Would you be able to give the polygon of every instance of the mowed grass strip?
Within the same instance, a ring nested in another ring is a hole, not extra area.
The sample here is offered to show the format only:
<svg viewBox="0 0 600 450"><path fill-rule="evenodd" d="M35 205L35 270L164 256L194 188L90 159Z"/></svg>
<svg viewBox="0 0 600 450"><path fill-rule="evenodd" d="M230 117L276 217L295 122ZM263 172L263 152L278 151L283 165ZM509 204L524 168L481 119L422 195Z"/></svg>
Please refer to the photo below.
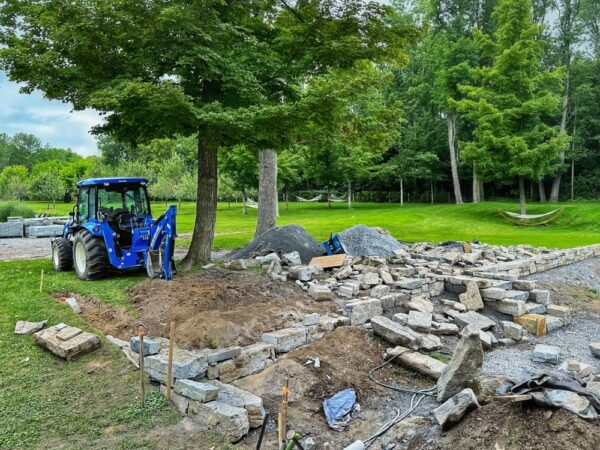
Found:
<svg viewBox="0 0 600 450"><path fill-rule="evenodd" d="M334 203L329 209L326 203L303 203L291 202L287 211L284 203L280 203L280 216L277 223L281 225L299 223L318 240L326 240L331 232L336 233L356 224L385 227L398 239L409 242L459 240L469 240L478 239L485 243L505 245L527 244L538 246L565 248L600 243L600 202L573 202L558 204L547 204L531 203L528 208L528 213L545 213L560 207L565 207L564 213L548 226L534 227L518 227L502 219L497 213L497 209L517 211L519 206L512 202L486 202L478 204L453 205L449 204L405 204L402 208L399 204L381 203L355 203L350 211L345 203ZM241 203L219 203L214 248L240 248L252 239L256 224L257 210L248 208L248 215L242 215ZM190 233L193 229L195 217L195 203L183 201L178 211L177 224L179 233ZM57 204L54 210L48 211L46 202L24 202L40 213L67 214L73 206L66 204ZM165 201L152 204L156 217L166 209ZM183 239L180 245L189 244L189 239Z"/></svg>
<svg viewBox="0 0 600 450"><path fill-rule="evenodd" d="M179 417L157 390L148 387L146 409L140 407L138 374L120 352L101 335L103 347L94 353L69 361L62 360L36 345L31 335L17 336L12 333L17 320L38 321L48 319L48 326L62 322L93 332L97 332L67 306L55 300L50 294L56 292L74 292L95 297L109 303L127 305L125 289L144 278L135 275L91 282L78 281L73 272L55 273L48 259L5 263L0 263L0 448L13 449L24 448L154 448L147 434L151 428L176 423ZM46 273L43 293L38 292L41 269Z"/></svg>

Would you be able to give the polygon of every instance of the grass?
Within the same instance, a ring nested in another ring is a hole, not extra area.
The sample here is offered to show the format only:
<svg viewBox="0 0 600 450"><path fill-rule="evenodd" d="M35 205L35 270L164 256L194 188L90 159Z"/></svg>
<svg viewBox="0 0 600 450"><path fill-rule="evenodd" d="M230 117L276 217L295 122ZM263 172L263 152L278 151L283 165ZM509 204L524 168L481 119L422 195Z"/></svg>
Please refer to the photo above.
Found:
<svg viewBox="0 0 600 450"><path fill-rule="evenodd" d="M49 324L63 322L94 332L81 317L72 312L69 307L56 301L50 294L57 291L72 292L93 296L109 303L126 304L124 289L140 281L138 277L122 277L96 282L78 282L72 272L58 273L53 271L49 260L33 260L0 264L0 448L14 449L21 448L153 448L146 431L156 427L170 425L177 422L178 416L165 402L162 395L152 388L147 388L146 409L139 406L137 373L116 348L102 337L102 349L72 361L64 361L35 345L31 335L17 336L12 333L16 320L37 321L47 319ZM43 268L45 272L44 292L38 292L40 273Z"/></svg>
<svg viewBox="0 0 600 450"><path fill-rule="evenodd" d="M563 206L566 212L547 227L518 227L507 222L497 215L496 209L517 210L517 204L508 202L486 202L479 204L451 205L407 204L402 208L398 204L376 203L355 203L353 209L348 210L345 204L334 204L329 209L325 203L291 203L288 212L281 203L279 225L299 223L318 240L326 240L331 232L335 233L355 224L386 227L397 239L409 242L427 241L434 242L449 240L469 240L478 239L484 242L502 245L527 244L538 246L566 248L600 242L600 202L570 202L557 205L543 204L531 204L527 212L542 213ZM241 205L232 203L230 209L228 203L219 203L214 244L215 248L235 248L243 246L252 239L256 223L256 210L250 209L247 216L241 215ZM185 201L178 210L177 224L179 233L189 233L193 230L195 215L195 204ZM54 210L48 211L45 202L24 202L39 212L49 212L53 214L66 214L72 206L58 203ZM165 210L165 202L153 203L153 209L157 214ZM183 239L182 246L190 240Z"/></svg>

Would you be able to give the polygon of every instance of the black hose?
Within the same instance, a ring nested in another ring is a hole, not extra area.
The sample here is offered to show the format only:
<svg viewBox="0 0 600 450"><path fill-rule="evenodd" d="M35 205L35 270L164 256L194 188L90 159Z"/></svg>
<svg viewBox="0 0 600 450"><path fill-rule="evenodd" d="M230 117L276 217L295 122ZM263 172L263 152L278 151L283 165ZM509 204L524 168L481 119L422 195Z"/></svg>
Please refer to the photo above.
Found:
<svg viewBox="0 0 600 450"><path fill-rule="evenodd" d="M262 443L263 438L269 416L267 412L264 418L260 433L256 448L256 450L260 450Z"/></svg>

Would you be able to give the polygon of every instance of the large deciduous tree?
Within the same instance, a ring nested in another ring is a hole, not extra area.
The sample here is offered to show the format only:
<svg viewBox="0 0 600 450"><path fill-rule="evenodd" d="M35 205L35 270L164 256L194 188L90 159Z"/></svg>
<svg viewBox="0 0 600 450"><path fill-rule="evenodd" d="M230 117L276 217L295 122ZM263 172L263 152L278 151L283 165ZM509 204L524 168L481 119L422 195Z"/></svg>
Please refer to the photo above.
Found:
<svg viewBox="0 0 600 450"><path fill-rule="evenodd" d="M526 214L525 178L536 180L543 174L548 172L551 163L558 153L568 143L568 137L550 124L559 113L563 71L544 71L542 64L545 42L539 39L539 27L532 22L532 6L530 0L499 0L493 15L498 27L491 37L479 34L480 45L493 63L473 71L478 84L461 87L467 98L455 103L456 107L475 123L474 139L463 146L464 157L473 162L477 160L478 168L486 177L502 181L515 176L519 182L521 214Z"/></svg>

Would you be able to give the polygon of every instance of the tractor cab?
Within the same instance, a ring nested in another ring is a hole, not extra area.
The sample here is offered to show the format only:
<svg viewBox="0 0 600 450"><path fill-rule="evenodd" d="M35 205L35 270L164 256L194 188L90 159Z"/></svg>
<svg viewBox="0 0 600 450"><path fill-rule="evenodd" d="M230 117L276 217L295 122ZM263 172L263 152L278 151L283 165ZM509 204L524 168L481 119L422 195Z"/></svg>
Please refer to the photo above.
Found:
<svg viewBox="0 0 600 450"><path fill-rule="evenodd" d="M95 179L83 181L78 184L78 200L75 215L75 220L82 225L90 221L102 223L106 222L114 234L114 240L117 252L121 254L123 250L132 248L134 231L141 228L149 228L148 218L151 218L151 208L146 186L146 179L124 178L117 181L113 179ZM148 233L142 233L143 236Z"/></svg>
<svg viewBox="0 0 600 450"><path fill-rule="evenodd" d="M71 214L72 218L64 227L63 237L52 242L52 254L55 270L70 270L73 266L80 279L93 279L105 276L114 269L121 270L136 267L145 267L151 277L159 276L165 279L171 279L174 271L173 253L176 234L176 206L171 206L157 219L152 218L150 202L147 191L147 180L143 178L95 178L78 182L77 202Z"/></svg>

